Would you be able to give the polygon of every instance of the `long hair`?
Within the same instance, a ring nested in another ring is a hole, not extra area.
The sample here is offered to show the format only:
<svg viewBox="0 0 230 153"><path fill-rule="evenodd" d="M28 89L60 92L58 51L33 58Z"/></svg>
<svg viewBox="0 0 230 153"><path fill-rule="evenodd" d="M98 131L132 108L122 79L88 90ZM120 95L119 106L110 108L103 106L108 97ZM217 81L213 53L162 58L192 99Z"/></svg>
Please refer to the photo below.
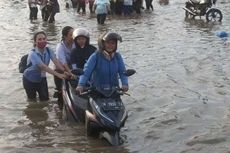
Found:
<svg viewBox="0 0 230 153"><path fill-rule="evenodd" d="M68 35L69 31L73 29L73 27L69 26L65 26L62 30L62 36L61 40L63 41L66 36Z"/></svg>
<svg viewBox="0 0 230 153"><path fill-rule="evenodd" d="M46 33L43 31L38 31L40 32L36 32L33 37L33 42L34 40L33 46L35 47L36 46L35 41L36 43L36 39L39 34L42 34L46 36L44 37L47 37Z"/></svg>

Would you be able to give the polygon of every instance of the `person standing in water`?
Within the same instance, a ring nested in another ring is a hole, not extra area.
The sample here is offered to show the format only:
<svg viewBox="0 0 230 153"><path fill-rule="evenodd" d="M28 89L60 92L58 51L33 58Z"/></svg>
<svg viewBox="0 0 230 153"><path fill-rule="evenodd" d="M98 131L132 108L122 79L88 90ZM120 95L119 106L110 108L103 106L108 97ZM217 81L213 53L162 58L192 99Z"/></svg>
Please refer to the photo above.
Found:
<svg viewBox="0 0 230 153"><path fill-rule="evenodd" d="M41 31L36 33L35 33L33 38L34 42L34 46L32 50L30 52L27 59L27 65L31 65L24 71L23 76L23 86L26 92L27 96L29 100L35 100L36 98L37 92L39 97L40 101L45 101L49 99L48 88L46 76L46 72L56 76L61 79L65 79L66 75L59 73L48 67L50 60L52 60L55 66L57 66L59 70L63 72L66 70L65 69L55 56L54 52L48 47L46 47L47 43L47 36L45 32Z"/></svg>
<svg viewBox="0 0 230 153"><path fill-rule="evenodd" d="M56 13L59 13L60 11L60 7L58 1L59 0L48 0L47 9L48 14L48 18L47 19L49 23L53 23L55 21L55 17Z"/></svg>
<svg viewBox="0 0 230 153"><path fill-rule="evenodd" d="M93 8L94 2L94 0L88 0L90 13L91 14L95 13L94 12Z"/></svg>
<svg viewBox="0 0 230 153"><path fill-rule="evenodd" d="M101 25L103 25L106 19L106 17L108 13L110 10L110 1L108 0L95 0L94 3L94 9L97 16L97 23Z"/></svg>
<svg viewBox="0 0 230 153"><path fill-rule="evenodd" d="M56 56L57 58L64 67L68 74L71 74L71 77L74 78L75 76L71 73L70 64L70 57L71 51L74 47L75 49L75 45L74 45L72 36L74 29L70 26L65 26L62 30L62 37L61 42L57 44L56 49ZM56 87L56 91L53 96L58 98L58 104L60 109L64 108L63 107L62 90L62 79L56 76L54 76L54 80ZM55 66L55 71L59 72L60 70L56 67Z"/></svg>
<svg viewBox="0 0 230 153"><path fill-rule="evenodd" d="M41 14L43 21L47 21L48 20L48 16L47 7L48 0L39 0L40 10L41 10Z"/></svg>
<svg viewBox="0 0 230 153"><path fill-rule="evenodd" d="M28 0L28 3L30 11L29 19L32 21L35 20L37 20L37 16L38 10L37 6L38 2L37 0Z"/></svg>

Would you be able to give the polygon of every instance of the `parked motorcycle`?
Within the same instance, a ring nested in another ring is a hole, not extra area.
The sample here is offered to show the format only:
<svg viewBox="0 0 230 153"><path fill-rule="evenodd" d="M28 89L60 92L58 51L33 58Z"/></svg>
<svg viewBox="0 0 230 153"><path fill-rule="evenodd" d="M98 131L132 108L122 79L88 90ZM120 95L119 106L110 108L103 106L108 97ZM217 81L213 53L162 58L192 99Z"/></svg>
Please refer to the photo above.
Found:
<svg viewBox="0 0 230 153"><path fill-rule="evenodd" d="M201 19L201 16L206 16L206 20L209 22L210 21L217 21L221 22L223 17L222 13L219 9L215 8L212 8L213 5L215 5L217 0L189 0L185 3L185 7L182 8L185 10L185 15L186 17L190 17L195 18L195 16L200 16Z"/></svg>
<svg viewBox="0 0 230 153"><path fill-rule="evenodd" d="M99 90L92 86L88 87L82 95L77 95L75 90L76 86L76 81L66 80L63 84L63 98L64 102L63 113L63 118L70 121L81 122L85 124L85 127L87 136L99 136L100 138L104 138L112 145L119 145L121 142L120 129L123 127L128 116L127 112L121 98L121 95L128 94L122 91L119 87L115 87L110 90ZM135 72L135 70L129 69L124 72L127 76L132 76ZM75 72L77 75L82 74L82 72Z"/></svg>

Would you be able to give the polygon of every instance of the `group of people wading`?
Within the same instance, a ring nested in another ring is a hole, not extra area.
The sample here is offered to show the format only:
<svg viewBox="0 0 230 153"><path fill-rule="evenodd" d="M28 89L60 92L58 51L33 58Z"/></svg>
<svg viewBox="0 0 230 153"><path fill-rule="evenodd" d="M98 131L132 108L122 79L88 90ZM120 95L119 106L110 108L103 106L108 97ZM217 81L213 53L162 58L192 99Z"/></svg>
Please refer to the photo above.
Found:
<svg viewBox="0 0 230 153"><path fill-rule="evenodd" d="M144 9L143 4L143 0L71 0L71 1L73 8L77 8L77 12L80 13L85 14L86 12L86 4L89 3L89 9L91 14L95 13L97 16L97 23L100 24L104 24L107 14L114 15L112 14L119 15L130 16L135 10L136 14L141 14L141 9ZM152 10L153 12L153 8L152 1L154 0L145 0L146 8L146 10ZM66 4L67 9L68 8L70 7L69 2L66 3ZM82 11L82 12L79 11L83 10Z"/></svg>
<svg viewBox="0 0 230 153"><path fill-rule="evenodd" d="M71 0L70 4L71 3L73 7L73 8L77 8L77 12L80 13L81 8L82 10L82 14L86 13L86 4L89 3L89 7L90 13L94 13L94 12L96 9L97 5L101 4L105 3L103 4L109 5L108 13L111 14L122 15L122 14L126 15L130 15L134 10L137 14L140 14L141 13L141 9L144 9L143 4L143 0ZM153 10L152 0L145 0L146 8L146 10ZM68 8L70 7L69 2L66 3L66 4L67 9Z"/></svg>
<svg viewBox="0 0 230 153"><path fill-rule="evenodd" d="M66 2L66 7L70 9L70 2L73 8L77 8L77 12L80 14L86 14L86 6L88 3L89 7L90 14L96 14L98 24L104 24L107 16L107 14L114 15L112 14L119 15L129 16L134 12L136 12L136 14L141 14L141 9L144 9L143 4L143 0L68 0L70 1ZM37 18L38 11L38 6L40 6L39 9L40 8L42 16L43 21L47 21L52 24L55 20L55 15L60 12L60 8L59 5L58 0L28 0L28 3L30 11L30 15L29 17L31 21L36 20ZM146 8L146 10L153 10L152 0L145 0Z"/></svg>
<svg viewBox="0 0 230 153"><path fill-rule="evenodd" d="M34 34L33 41L33 47L28 55L27 62L28 67L24 70L23 75L23 86L26 92L27 96L29 100L36 100L38 93L38 96L41 101L45 101L49 99L48 88L46 76L46 71L54 76L54 80L56 87L56 94L60 108L62 110L62 80L68 78L72 79L76 79L76 77L71 70L78 68L84 69L84 73L79 77L79 81L76 80L76 92L81 93L84 89L90 79L91 84L98 89L102 90L107 89L105 90L111 89L114 87L119 86L119 77L121 81L121 87L124 92L128 91L128 78L124 74L126 68L121 55L118 51L118 42L123 40L119 34L112 32L103 33L98 40L98 49L90 44L90 34L86 29L82 28L74 29L68 25L62 29L62 37L61 42L57 44L55 53L51 48L47 46L47 36L45 32L41 31ZM54 64L55 68L53 69L48 66L51 59Z"/></svg>
<svg viewBox="0 0 230 153"><path fill-rule="evenodd" d="M29 19L32 21L35 20L37 20L38 8L38 4L40 7L41 13L43 21L48 21L49 23L53 23L55 21L55 17L56 13L58 13L60 12L60 8L59 5L58 0L28 0L28 3L30 11Z"/></svg>

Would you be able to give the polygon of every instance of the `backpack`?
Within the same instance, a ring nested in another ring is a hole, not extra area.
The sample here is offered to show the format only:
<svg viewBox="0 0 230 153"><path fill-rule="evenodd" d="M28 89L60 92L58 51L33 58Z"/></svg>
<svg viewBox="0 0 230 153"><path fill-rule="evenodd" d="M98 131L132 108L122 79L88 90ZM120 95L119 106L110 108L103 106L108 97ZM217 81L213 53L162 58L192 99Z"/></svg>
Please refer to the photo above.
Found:
<svg viewBox="0 0 230 153"><path fill-rule="evenodd" d="M32 66L32 63L31 62L27 65L28 54L22 56L18 66L19 70L19 73L24 73L25 70L31 66ZM46 47L47 50L49 55L50 55L50 53L48 47ZM34 49L31 51L36 51Z"/></svg>
<svg viewBox="0 0 230 153"><path fill-rule="evenodd" d="M28 66L27 63L28 54L22 56L20 61L19 64L19 71L20 73L24 73L25 70L33 64L31 63L30 62Z"/></svg>

